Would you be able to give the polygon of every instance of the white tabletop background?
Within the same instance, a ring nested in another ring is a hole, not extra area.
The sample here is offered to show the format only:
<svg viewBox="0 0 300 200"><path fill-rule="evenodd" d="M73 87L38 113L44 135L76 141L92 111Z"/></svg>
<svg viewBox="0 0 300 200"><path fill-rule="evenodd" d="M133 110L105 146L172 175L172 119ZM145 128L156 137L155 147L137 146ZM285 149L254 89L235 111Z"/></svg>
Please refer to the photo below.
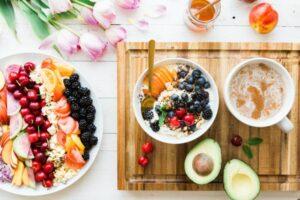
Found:
<svg viewBox="0 0 300 200"><path fill-rule="evenodd" d="M142 0L141 8L133 12L128 12L118 9L117 19L114 25L122 25L127 29L128 33L127 41L146 41L151 38L161 41L193 41L252 42L300 42L300 0L265 0L274 6L279 14L279 21L278 25L274 31L267 35L260 35L254 32L248 24L248 15L251 8L255 4L248 4L238 0L222 0L222 8L221 13L213 29L206 33L195 33L189 30L184 24L182 18L186 2L186 0ZM160 192L156 191L142 192L117 191L117 184L117 72L116 55L114 49L110 48L103 58L95 62L91 62L90 59L83 55L76 55L66 59L82 71L96 90L96 93L102 104L104 113L104 136L99 154L94 164L88 173L80 180L66 190L48 196L36 198L29 198L16 196L2 191L0 191L0 200L24 199L55 200L67 200L100 199L104 200L113 199L171 199L175 200L180 199L226 199L225 192ZM2 19L0 19L0 25L2 32L0 35L0 57L19 52L28 51L37 51L40 42L32 32L30 25L21 13L17 12L17 28L19 41L15 39L13 35L8 29ZM165 16L158 19L150 19L150 28L148 32L141 32L128 22L128 18L132 18L136 19L142 17L145 7L156 4L157 3L162 3L166 5L168 10ZM282 199L295 199L300 198L300 192L261 192L259 199L281 200ZM67 21L68 25L81 32L88 30L102 34L98 29L91 28L76 21ZM51 54L56 55L54 50L45 51ZM255 3L263 1L259 0Z"/></svg>

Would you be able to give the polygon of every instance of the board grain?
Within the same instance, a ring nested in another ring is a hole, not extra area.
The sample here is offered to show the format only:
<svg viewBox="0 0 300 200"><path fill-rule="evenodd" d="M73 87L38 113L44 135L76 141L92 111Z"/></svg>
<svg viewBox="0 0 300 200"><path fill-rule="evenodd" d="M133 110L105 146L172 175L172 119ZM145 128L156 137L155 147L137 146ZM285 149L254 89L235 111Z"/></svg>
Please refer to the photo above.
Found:
<svg viewBox="0 0 300 200"><path fill-rule="evenodd" d="M189 59L198 63L212 75L219 89L220 105L217 117L211 128L200 138L190 143L181 145L170 145L156 141L143 132L136 120L133 111L131 100L135 83L139 76L147 68L147 43L133 42L119 44L117 49L118 65L118 169L118 189L123 190L223 190L222 172L214 182L203 186L199 186L191 182L185 175L183 165L186 154L195 144L204 138L211 137L218 141L222 150L222 167L230 159L237 158L247 162L258 173L261 183L261 189L265 191L295 191L300 190L300 144L299 140L300 122L299 109L300 99L299 95L300 73L300 44L290 43L191 43L184 42L166 43L157 43L155 60L174 57L180 57ZM265 57L274 59L283 64L292 76L296 89L296 97L294 105L288 116L296 127L291 134L284 134L275 126L264 128L253 128L241 123L232 116L227 109L223 100L223 86L226 76L232 67L242 61L254 57ZM240 134L245 141L250 137L258 136L264 139L262 144L253 148L254 158L248 159L239 147L235 147L230 144L230 140L233 134ZM137 162L138 157L142 155L141 146L146 141L153 141L155 148L154 152L149 156L151 162L145 169L139 166Z"/></svg>

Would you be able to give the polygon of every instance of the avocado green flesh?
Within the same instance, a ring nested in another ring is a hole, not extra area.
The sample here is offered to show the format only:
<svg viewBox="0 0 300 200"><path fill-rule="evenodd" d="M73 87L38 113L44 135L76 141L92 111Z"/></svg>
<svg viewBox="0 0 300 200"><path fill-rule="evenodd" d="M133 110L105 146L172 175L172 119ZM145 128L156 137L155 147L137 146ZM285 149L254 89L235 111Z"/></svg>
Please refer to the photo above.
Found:
<svg viewBox="0 0 300 200"><path fill-rule="evenodd" d="M204 140L199 143L187 154L184 165L186 174L192 181L198 184L203 185L201 184L206 184L214 180L218 175L221 169L221 151L220 147L218 143L212 139L209 138ZM201 153L205 154L210 157L213 162L213 168L211 172L207 175L199 175L195 170L193 166L193 162L195 157Z"/></svg>
<svg viewBox="0 0 300 200"><path fill-rule="evenodd" d="M234 200L252 200L256 198L260 191L260 182L258 177L254 170L248 165L244 162L237 159L233 159L227 163L224 169L223 181L224 183L224 188L229 197Z"/></svg>

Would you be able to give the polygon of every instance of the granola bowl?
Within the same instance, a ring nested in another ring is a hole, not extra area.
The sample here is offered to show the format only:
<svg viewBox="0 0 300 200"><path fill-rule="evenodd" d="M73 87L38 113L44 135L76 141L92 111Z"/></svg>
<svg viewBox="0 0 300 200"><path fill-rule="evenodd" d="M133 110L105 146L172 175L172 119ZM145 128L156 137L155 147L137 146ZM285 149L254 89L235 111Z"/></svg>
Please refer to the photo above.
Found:
<svg viewBox="0 0 300 200"><path fill-rule="evenodd" d="M133 94L133 107L136 119L144 131L150 136L158 141L170 144L181 144L190 142L200 137L210 128L216 117L219 105L218 89L211 75L203 68L198 64L192 61L182 58L168 58L155 63L151 83L151 93L149 89L148 70L146 70L141 74L136 83ZM153 96L156 101L145 107L147 96Z"/></svg>

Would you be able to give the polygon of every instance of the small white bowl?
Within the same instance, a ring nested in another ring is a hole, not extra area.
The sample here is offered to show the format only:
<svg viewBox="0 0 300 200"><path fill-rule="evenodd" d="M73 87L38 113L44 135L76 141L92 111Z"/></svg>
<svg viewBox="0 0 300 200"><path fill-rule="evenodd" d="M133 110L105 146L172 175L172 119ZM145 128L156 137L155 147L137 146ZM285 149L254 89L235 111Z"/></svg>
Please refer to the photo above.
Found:
<svg viewBox="0 0 300 200"><path fill-rule="evenodd" d="M219 105L219 99L218 90L216 85L211 75L198 64L192 61L182 58L168 58L155 63L154 66L155 67L163 65L178 64L184 64L200 69L208 81L210 82L211 86L208 90L210 94L210 101L209 103L213 112L213 117L209 120L204 122L198 130L188 136L178 138L174 136L169 135L158 132L154 132L145 122L142 116L141 109L141 103L139 99L139 93L140 95L143 80L146 75L148 70L145 70L139 77L136 83L133 94L133 99L132 99L135 116L139 124L146 133L153 138L161 142L172 144L180 144L187 143L196 139L203 135L210 127L214 121L216 117Z"/></svg>

